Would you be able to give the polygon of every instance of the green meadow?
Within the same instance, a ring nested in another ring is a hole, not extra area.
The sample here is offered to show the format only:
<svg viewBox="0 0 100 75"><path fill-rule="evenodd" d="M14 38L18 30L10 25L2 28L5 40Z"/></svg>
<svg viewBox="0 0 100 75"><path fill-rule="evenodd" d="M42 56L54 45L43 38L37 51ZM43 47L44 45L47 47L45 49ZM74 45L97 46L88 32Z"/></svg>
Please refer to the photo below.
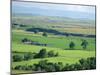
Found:
<svg viewBox="0 0 100 75"><path fill-rule="evenodd" d="M39 63L39 61L44 60L48 60L48 62L56 63L61 62L62 62L64 66L66 63L71 64L79 63L78 61L83 58L85 59L86 58L91 57L95 57L96 52L95 48L96 42L96 38L88 37L72 36L56 35L55 35L51 33L47 33L48 36L46 37L42 35L44 33L42 32L35 33L30 31L26 31L26 29L38 27L38 28L42 28L42 24L43 26L43 28L49 29L54 29L60 32L71 32L75 33L75 32L77 29L77 32L76 33L80 33L86 35L91 33L91 34L95 35L95 27L90 26L92 27L91 28L89 27L87 26L85 29L84 26L85 24L81 22L76 20L74 21L70 19L69 21L67 20L66 22L65 18L47 17L50 21L50 19L54 20L58 20L58 23L49 23L46 21L45 20L46 17L43 18L43 17L36 16L32 18L30 17L13 17L13 23L17 23L19 25L25 23L23 24L27 26L23 26L23 27L12 25L12 56L14 55L18 55L22 56L26 53L37 53L42 49L46 49L47 52L52 51L59 54L57 57L53 57L37 58L28 60L18 61L16 62L12 61L12 68L14 68L19 65L31 65ZM22 42L22 38L23 39L26 38L32 41L38 42L40 43L47 44L47 46L43 46L31 44L26 44ZM31 71L18 70L12 69L12 73L25 73L36 72L29 70ZM85 49L81 46L82 40L86 40L88 43L87 48ZM69 45L72 40L75 44L75 45L74 49L70 49ZM58 27L59 21L61 21L60 25L61 23L62 28L59 28ZM79 26L74 29L74 24L78 24ZM67 30L68 26L71 29L73 28L74 30ZM31 22L27 22L27 23L25 22L30 20L30 19L34 20ZM93 23L89 21L91 23L87 23L87 25L92 24L94 24ZM36 19L39 20L38 23L35 21ZM72 23L71 25L67 25L70 23ZM52 28L52 26L55 26L55 28ZM44 21L41 21L41 17L42 19ZM90 28L91 32L88 29ZM64 26L65 28L64 30L63 28Z"/></svg>

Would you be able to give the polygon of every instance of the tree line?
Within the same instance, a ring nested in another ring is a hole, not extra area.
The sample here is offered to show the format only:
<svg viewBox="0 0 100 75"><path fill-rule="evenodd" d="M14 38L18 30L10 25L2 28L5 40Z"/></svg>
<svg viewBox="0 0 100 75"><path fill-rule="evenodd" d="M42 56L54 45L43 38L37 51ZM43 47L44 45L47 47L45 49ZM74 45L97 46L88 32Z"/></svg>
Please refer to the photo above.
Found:
<svg viewBox="0 0 100 75"><path fill-rule="evenodd" d="M13 57L13 62L17 62L25 60L29 60L37 58L41 58L52 57L57 57L59 55L58 52L56 52L52 51L52 50L47 52L45 48L41 49L38 53L27 53L29 52L22 54L24 55L13 55L12 59Z"/></svg>
<svg viewBox="0 0 100 75"><path fill-rule="evenodd" d="M96 58L94 57L90 57L86 59L80 59L78 63L72 64L68 64L68 63L65 65L64 66L62 62L55 63L49 62L47 61L49 60L43 60L39 61L39 63L31 65L18 65L12 69L19 70L29 70L39 72L51 72L64 71L71 71L84 70L96 69Z"/></svg>
<svg viewBox="0 0 100 75"><path fill-rule="evenodd" d="M61 32L56 30L43 28L33 28L35 27L27 29L25 30L28 31L36 33L41 32L47 33L51 33L55 35L62 35L67 36L67 37L71 35L72 36L84 37L95 38L97 36L88 34L87 35L76 33L77 34L73 33ZM46 33L46 35L47 35L47 34Z"/></svg>

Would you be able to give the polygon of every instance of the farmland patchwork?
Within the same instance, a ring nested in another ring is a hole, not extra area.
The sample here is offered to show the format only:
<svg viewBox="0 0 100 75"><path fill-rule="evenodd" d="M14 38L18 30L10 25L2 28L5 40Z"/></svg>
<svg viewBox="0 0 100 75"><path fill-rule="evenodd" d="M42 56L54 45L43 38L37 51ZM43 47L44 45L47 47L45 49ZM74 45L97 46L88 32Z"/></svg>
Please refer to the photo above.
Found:
<svg viewBox="0 0 100 75"><path fill-rule="evenodd" d="M64 9L60 10L60 8L51 8L55 6L57 6L57 4L38 3L32 2L34 3L26 2L19 2L13 1L12 4L12 32L11 30L12 38L12 46L11 50L12 54L12 62L11 66L12 70L12 74L31 73L50 72L68 71L85 70L96 69L96 43L95 24L95 18L89 16L87 15L89 14L84 14L85 10L82 14L81 8L80 11L78 11L76 8L77 12L81 12L80 13L80 17L76 17L75 15L69 14L71 16L66 15L65 12L67 13L68 12L69 13L70 9L69 11ZM58 7L64 7L66 6L72 8L69 6L81 7L89 9L90 7L91 11L89 15L94 14L92 8L93 7L93 10L95 7L93 6L88 6L72 5L67 5L59 4L58 3ZM53 10L57 10L56 15L55 12L51 11L51 15L46 13L42 13L48 10L48 11ZM73 14L76 14L76 11L73 11ZM85 19L83 16L85 16L86 15ZM47 7L49 6L53 6L51 7ZM36 5L37 9L35 7ZM37 14L35 13L36 11L37 13ZM40 7L41 5L41 9ZM59 14L58 12L59 10ZM65 14L65 18L64 15Z"/></svg>

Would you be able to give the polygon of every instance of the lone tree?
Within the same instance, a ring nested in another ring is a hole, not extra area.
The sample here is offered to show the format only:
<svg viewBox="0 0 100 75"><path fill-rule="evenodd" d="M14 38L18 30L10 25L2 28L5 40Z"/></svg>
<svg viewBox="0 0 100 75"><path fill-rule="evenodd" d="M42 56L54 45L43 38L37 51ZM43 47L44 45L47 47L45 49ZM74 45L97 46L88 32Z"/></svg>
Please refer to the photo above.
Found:
<svg viewBox="0 0 100 75"><path fill-rule="evenodd" d="M84 48L82 49L86 49L88 44L89 43L85 40L83 40L81 44L81 46Z"/></svg>
<svg viewBox="0 0 100 75"><path fill-rule="evenodd" d="M46 32L43 32L42 36L48 37L46 36L48 36Z"/></svg>
<svg viewBox="0 0 100 75"><path fill-rule="evenodd" d="M45 50L44 48L40 50L38 54L39 59L40 58L43 58L47 56L46 48Z"/></svg>
<svg viewBox="0 0 100 75"><path fill-rule="evenodd" d="M74 42L70 42L69 47L71 48L69 49L74 49L75 45Z"/></svg>

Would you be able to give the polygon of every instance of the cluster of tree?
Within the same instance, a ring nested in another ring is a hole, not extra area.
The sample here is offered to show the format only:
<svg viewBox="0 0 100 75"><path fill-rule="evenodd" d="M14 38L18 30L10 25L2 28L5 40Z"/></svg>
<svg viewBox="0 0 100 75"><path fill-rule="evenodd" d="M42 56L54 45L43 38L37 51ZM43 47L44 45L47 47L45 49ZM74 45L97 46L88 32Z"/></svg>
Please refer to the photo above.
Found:
<svg viewBox="0 0 100 75"><path fill-rule="evenodd" d="M48 36L47 32L43 31L40 31L42 32L43 32L42 35L42 36L47 37ZM37 28L36 30L35 28L35 30L33 32L36 34L40 32Z"/></svg>
<svg viewBox="0 0 100 75"><path fill-rule="evenodd" d="M48 35L45 29L37 28L33 28L34 30L32 31L36 34L40 32L43 32L42 35L43 36L47 37ZM30 31L30 29L27 30Z"/></svg>
<svg viewBox="0 0 100 75"><path fill-rule="evenodd" d="M55 30L51 29L41 28L30 28L25 31L37 32L44 32L48 33L59 34L59 32Z"/></svg>
<svg viewBox="0 0 100 75"><path fill-rule="evenodd" d="M88 43L86 40L82 40L82 41L81 45L83 49L87 49ZM75 47L75 43L71 41L69 45L70 50L71 49L74 49Z"/></svg>
<svg viewBox="0 0 100 75"><path fill-rule="evenodd" d="M88 35L84 36L84 34L79 34L71 33L61 32L56 30L43 28L33 28L35 27L27 29L26 30L26 31L30 31L36 33L40 32L51 33L55 35L62 35L67 37L71 35L72 36L87 37L94 38L97 36L93 35Z"/></svg>
<svg viewBox="0 0 100 75"><path fill-rule="evenodd" d="M12 28L17 28L18 29L27 27L27 25L23 24L12 23Z"/></svg>
<svg viewBox="0 0 100 75"><path fill-rule="evenodd" d="M43 31L42 36L47 37L48 35L45 31L44 33ZM34 33L36 34L40 31L37 30L35 30Z"/></svg>
<svg viewBox="0 0 100 75"><path fill-rule="evenodd" d="M12 59L13 57L12 61L15 62L22 61L23 59L23 57L19 55L13 55Z"/></svg>
<svg viewBox="0 0 100 75"><path fill-rule="evenodd" d="M56 53L53 52L55 51L51 51L47 52L45 48L41 49L35 56L35 58L41 58L50 57L54 57L58 56L58 52Z"/></svg>
<svg viewBox="0 0 100 75"><path fill-rule="evenodd" d="M43 60L39 61L39 63L31 65L23 65L25 66L20 65L15 67L14 69L19 70L30 70L40 72L52 72L63 71L67 71L80 70L85 70L96 69L96 58L95 57L91 57L86 59L81 59L80 58L79 63L74 64L70 64L69 66L69 64L63 65L63 63L62 62L54 63L48 62L47 60Z"/></svg>
<svg viewBox="0 0 100 75"><path fill-rule="evenodd" d="M80 58L79 63L68 65L70 64L66 64L64 68L63 69L64 71L68 70L66 71L79 70L85 70L96 69L96 58L94 57L90 57L86 59L81 59Z"/></svg>
<svg viewBox="0 0 100 75"><path fill-rule="evenodd" d="M53 51L51 51L47 52L46 49L42 49L37 53L25 53L22 55L13 55L13 61L16 62L20 61L33 59L38 58L43 58L50 57L54 57L58 56L58 52L56 53Z"/></svg>
<svg viewBox="0 0 100 75"><path fill-rule="evenodd" d="M12 59L13 57L13 60L11 61L15 62L24 61L22 60L27 60L34 59L35 54L31 53L25 53L21 55L13 55Z"/></svg>
<svg viewBox="0 0 100 75"><path fill-rule="evenodd" d="M25 38L20 41L25 44L35 45L42 46L46 46L50 44L42 43L38 42L30 40L30 39Z"/></svg>
<svg viewBox="0 0 100 75"><path fill-rule="evenodd" d="M43 32L42 36L48 37L46 36L48 36L47 32ZM40 30L34 30L34 32L36 35L39 31Z"/></svg>

